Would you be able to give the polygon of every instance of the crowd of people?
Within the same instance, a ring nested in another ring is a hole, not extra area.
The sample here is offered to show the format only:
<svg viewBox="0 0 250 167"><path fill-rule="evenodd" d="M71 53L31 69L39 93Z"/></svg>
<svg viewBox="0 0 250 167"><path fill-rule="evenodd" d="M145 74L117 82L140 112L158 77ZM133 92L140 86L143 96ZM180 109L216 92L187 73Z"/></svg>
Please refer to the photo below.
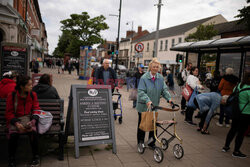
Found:
<svg viewBox="0 0 250 167"><path fill-rule="evenodd" d="M221 127L225 121L225 127L231 127L227 135L224 147L222 149L223 153L229 151L232 140L236 136L234 151L233 156L242 158L247 157L240 150L245 134L250 124L250 73L246 71L240 84L239 79L235 76L232 68L227 68L224 75L222 77L219 71L215 71L206 86L210 89L210 92L204 92L204 87L199 79L199 69L192 66L192 63L188 63L185 69L181 72L181 76L184 83L182 87L190 87L192 93L188 100L183 96L181 100L181 112L186 115L184 121L191 125L197 125L193 120L194 111L198 109L198 114L194 117L201 118L196 130L204 134L211 134L208 130L209 125L218 107L220 108L219 120L216 124ZM33 157L31 165L39 165L38 144L38 134L36 130L37 117L32 116L32 112L39 109L38 99L61 99L56 89L53 85L52 75L48 74L43 74L40 78L38 84L32 88L32 82L29 76L19 75L14 71L10 71L3 74L3 78L0 83L0 99L6 99L6 120L8 129L9 151L9 166L16 166L15 161L15 153L18 145L17 143L20 133L27 133L30 139ZM137 109L138 113L137 144L144 143L145 132L139 128L141 120L141 113L148 111L152 104L158 107L161 96L168 102L172 102L171 91L174 91L174 77L167 68L162 76L161 63L155 58L149 63L149 70L144 72L142 64L138 65L137 71L134 75L134 83L137 90L137 98L133 102L132 107ZM118 87L116 71L110 67L110 63L108 59L104 59L101 67L95 67L92 72L93 80L93 84L99 84L110 85L113 93ZM237 91L239 98L238 110L227 104L225 99ZM70 73L70 61L64 63L59 59L54 63L59 67L65 64ZM154 148L155 144L154 131L149 131L149 138L153 139L149 146ZM34 73L40 72L37 68L36 59L30 63ZM22 117L29 117L29 121L22 125ZM58 67L58 74L60 72ZM230 126L230 119L232 122Z"/></svg>

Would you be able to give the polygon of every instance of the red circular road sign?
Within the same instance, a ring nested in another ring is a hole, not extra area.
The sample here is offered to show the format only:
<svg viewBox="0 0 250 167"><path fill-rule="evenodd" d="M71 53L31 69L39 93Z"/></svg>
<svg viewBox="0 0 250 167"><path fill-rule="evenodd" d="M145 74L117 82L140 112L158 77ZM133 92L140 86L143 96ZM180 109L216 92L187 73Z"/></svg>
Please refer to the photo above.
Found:
<svg viewBox="0 0 250 167"><path fill-rule="evenodd" d="M135 45L135 50L138 52L142 52L144 48L144 47L143 43L140 42Z"/></svg>

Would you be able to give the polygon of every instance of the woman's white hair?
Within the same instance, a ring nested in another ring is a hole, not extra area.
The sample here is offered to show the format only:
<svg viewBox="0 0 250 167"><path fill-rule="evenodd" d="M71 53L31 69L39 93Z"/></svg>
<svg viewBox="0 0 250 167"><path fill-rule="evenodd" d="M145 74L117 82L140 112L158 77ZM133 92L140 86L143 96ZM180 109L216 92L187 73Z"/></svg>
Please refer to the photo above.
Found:
<svg viewBox="0 0 250 167"><path fill-rule="evenodd" d="M228 68L225 70L226 74L226 75L230 75L234 74L234 72L233 68Z"/></svg>
<svg viewBox="0 0 250 167"><path fill-rule="evenodd" d="M152 65L153 63L158 64L160 69L161 69L161 65L157 58L153 58L149 64L149 71L151 71Z"/></svg>

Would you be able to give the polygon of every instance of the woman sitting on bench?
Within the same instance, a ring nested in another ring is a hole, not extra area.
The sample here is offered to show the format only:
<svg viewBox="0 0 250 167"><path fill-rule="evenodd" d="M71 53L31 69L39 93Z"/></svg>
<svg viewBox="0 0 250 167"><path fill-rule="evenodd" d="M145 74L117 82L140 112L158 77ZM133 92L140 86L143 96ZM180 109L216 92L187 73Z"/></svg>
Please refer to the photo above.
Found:
<svg viewBox="0 0 250 167"><path fill-rule="evenodd" d="M34 110L40 110L39 104L38 102L36 93L31 91L32 87L32 82L29 76L21 75L17 77L17 81L15 91L9 94L7 98L6 105L6 120L9 131L8 137L9 137L8 145L9 157L9 167L16 167L15 159L15 155L18 144L18 139L20 134L28 134L30 140L32 151L33 158L30 166L35 166L39 165L38 146L38 134L36 131L36 120L34 116L31 115Z"/></svg>

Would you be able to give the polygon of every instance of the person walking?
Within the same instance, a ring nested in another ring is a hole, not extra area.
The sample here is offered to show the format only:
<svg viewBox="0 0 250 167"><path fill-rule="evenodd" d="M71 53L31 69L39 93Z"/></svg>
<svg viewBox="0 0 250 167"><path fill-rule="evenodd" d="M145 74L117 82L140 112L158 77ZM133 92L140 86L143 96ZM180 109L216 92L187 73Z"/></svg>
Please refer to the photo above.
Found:
<svg viewBox="0 0 250 167"><path fill-rule="evenodd" d="M240 149L243 142L245 132L247 131L248 127L250 124L250 90L246 90L239 93L239 111L234 110L233 112L232 125L227 135L225 144L222 150L224 152L228 152L230 149L230 144L237 133L237 135L235 141L235 145L234 150L232 154L233 157L244 158L246 158L246 155L241 152ZM240 91L244 89L250 89L250 72L245 72L242 82L234 89L238 89L238 91Z"/></svg>
<svg viewBox="0 0 250 167"><path fill-rule="evenodd" d="M234 70L231 68L227 68L226 71L225 75L222 78L218 87L219 90L222 96L226 96L224 95L230 96L228 95L232 94L234 88L238 82L238 76L237 78L234 74L233 76ZM220 114L219 121L215 124L221 127L222 125L223 127L224 117L225 119L225 123L226 127L230 128L230 124L229 122L231 115L231 109L223 104L221 104L220 107Z"/></svg>
<svg viewBox="0 0 250 167"><path fill-rule="evenodd" d="M189 75L190 75L190 71L192 67L192 63L190 62L189 62L186 67L181 73L181 76L184 82L184 87L185 85L185 84ZM182 95L181 104L181 114L183 114L184 115L186 107L186 101L184 97Z"/></svg>
<svg viewBox="0 0 250 167"><path fill-rule="evenodd" d="M142 112L146 112L151 106L152 103L154 106L158 106L160 101L160 96L164 97L167 101L171 102L171 96L165 83L163 76L159 73L160 65L159 61L155 58L153 58L151 62L149 64L149 71L144 74L141 78L139 83L138 90L137 100L136 109L138 113L138 117L137 138L137 144L144 143L145 133L144 131L139 128L141 120L141 116ZM154 148L156 139L154 137L154 131L150 131L149 134L149 139L153 138L152 142L148 145Z"/></svg>
<svg viewBox="0 0 250 167"><path fill-rule="evenodd" d="M173 75L170 70L168 70L166 71L167 77L166 81L167 79L166 83L167 81L167 85L170 91L175 95L174 88L174 84Z"/></svg>
<svg viewBox="0 0 250 167"><path fill-rule="evenodd" d="M38 62L34 57L31 63L31 68L32 72L37 73L39 72L39 63Z"/></svg>
<svg viewBox="0 0 250 167"><path fill-rule="evenodd" d="M142 75L144 74L143 69L144 68L143 64L140 64L138 67L138 71L136 72L134 76L135 78L135 89L138 89L139 82ZM136 106L137 100L133 100L133 108L137 107Z"/></svg>
<svg viewBox="0 0 250 167"><path fill-rule="evenodd" d="M94 83L96 84L105 85L111 85L112 92L113 94L115 87L117 90L117 76L115 70L110 67L109 66L109 60L104 58L102 67L98 68L96 72L95 73Z"/></svg>

